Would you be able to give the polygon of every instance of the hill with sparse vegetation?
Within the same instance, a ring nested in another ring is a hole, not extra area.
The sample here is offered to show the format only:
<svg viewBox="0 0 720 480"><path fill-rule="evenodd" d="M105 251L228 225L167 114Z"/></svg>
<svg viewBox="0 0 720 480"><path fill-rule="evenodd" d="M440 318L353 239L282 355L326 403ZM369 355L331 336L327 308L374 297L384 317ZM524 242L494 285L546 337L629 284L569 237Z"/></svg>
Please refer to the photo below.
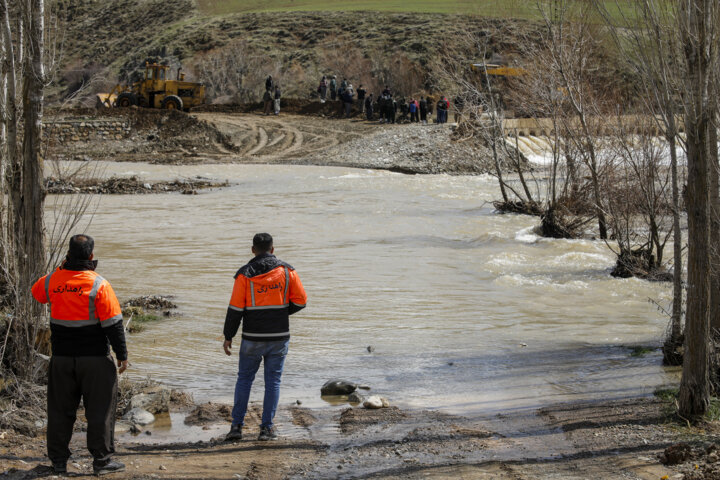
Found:
<svg viewBox="0 0 720 480"><path fill-rule="evenodd" d="M489 0L434 2L419 0L413 2L276 0L262 2L253 0L116 0L109 2L94 0L57 0L52 7L60 21L62 59L55 83L48 93L51 103L67 99L84 86L84 91L76 99L91 106L95 92L110 90L115 83L135 81L146 60L170 64L174 70L182 66L189 80L206 82L209 102L246 102L260 99L264 78L270 73L283 87L284 96L311 98L322 75L336 74L339 80L346 76L356 85L363 83L373 92L387 83L409 95L431 91L437 87L432 78L433 65L447 50L460 51L455 47L473 36L487 39L487 54L518 58L520 41L538 35L541 27L531 2ZM459 49L468 63L478 59L479 51Z"/></svg>

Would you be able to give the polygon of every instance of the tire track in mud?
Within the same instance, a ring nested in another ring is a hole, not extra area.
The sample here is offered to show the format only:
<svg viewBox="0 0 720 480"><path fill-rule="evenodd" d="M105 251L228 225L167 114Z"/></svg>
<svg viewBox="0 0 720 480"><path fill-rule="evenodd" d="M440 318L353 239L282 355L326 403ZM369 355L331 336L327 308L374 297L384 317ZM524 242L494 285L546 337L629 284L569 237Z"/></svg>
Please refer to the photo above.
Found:
<svg viewBox="0 0 720 480"><path fill-rule="evenodd" d="M224 148L220 149L221 153L212 156L252 162L270 162L298 158L317 153L361 136L361 132L353 131L354 127L365 132L369 127L361 123L337 122L332 120L310 117L294 116L268 117L250 114L234 114L196 113L196 118L211 124L229 138L233 151Z"/></svg>

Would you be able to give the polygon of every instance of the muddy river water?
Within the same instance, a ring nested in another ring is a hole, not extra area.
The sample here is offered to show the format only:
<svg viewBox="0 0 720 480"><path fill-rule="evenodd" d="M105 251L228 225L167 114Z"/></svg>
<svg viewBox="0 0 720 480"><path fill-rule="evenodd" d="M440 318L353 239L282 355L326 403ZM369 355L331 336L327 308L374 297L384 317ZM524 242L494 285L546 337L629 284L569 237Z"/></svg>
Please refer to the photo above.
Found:
<svg viewBox="0 0 720 480"><path fill-rule="evenodd" d="M197 400L231 401L238 360L222 354L222 329L235 271L249 259L252 234L266 230L274 235L277 255L296 267L308 292L308 307L291 318L292 339L283 380L281 403L300 401L309 408L324 405L318 390L327 379L340 378L365 383L398 405L469 414L508 411L570 400L622 398L647 394L675 378L676 373L662 369L658 351L640 357L630 356L630 345L658 345L668 321L648 299L668 305L670 285L609 277L614 257L602 241L540 239L532 233L535 217L496 214L489 202L497 197L496 184L491 177L451 176L409 176L386 172L323 167L240 165L166 166L121 163L104 165L107 174L136 175L152 180L199 176L232 182L230 187L189 196L177 194L96 196L96 209L88 232L95 237L99 272L111 282L121 300L144 294L174 294L181 315L152 324L145 332L128 337L133 377L148 376L193 392ZM259 374L251 399L262 400L262 378Z"/></svg>

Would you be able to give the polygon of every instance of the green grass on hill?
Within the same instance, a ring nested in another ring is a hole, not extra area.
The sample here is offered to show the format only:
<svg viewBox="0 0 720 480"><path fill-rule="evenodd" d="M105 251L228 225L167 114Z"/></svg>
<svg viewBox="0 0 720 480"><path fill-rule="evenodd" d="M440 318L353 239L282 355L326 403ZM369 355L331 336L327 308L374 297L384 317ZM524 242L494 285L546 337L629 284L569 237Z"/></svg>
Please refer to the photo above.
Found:
<svg viewBox="0 0 720 480"><path fill-rule="evenodd" d="M197 0L200 11L210 15L219 15L239 13L308 11L375 11L391 13L429 13L478 15L484 17L526 19L541 19L536 1L530 0L363 0ZM632 10L629 6L634 0L604 0L603 2L608 12L614 17L619 17L621 13L628 14ZM579 4L587 4L586 0L576 0Z"/></svg>
<svg viewBox="0 0 720 480"><path fill-rule="evenodd" d="M485 16L500 17L515 16L523 18L536 16L537 12L534 2L524 0L414 0L410 1L398 0L198 0L200 10L205 13L212 14L247 13L251 12L294 11L367 11L458 14L476 14Z"/></svg>

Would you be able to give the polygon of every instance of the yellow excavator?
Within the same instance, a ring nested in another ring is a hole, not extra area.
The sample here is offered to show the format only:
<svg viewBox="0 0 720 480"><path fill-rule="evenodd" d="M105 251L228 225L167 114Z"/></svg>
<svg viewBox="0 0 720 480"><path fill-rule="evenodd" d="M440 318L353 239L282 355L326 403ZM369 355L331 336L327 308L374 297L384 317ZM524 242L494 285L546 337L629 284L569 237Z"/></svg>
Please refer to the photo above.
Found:
<svg viewBox="0 0 720 480"><path fill-rule="evenodd" d="M172 109L188 111L192 107L203 104L205 100L205 86L201 83L184 81L184 75L179 68L176 80L169 79L170 67L166 65L146 63L144 79L129 85L116 85L110 93L103 93L97 94L96 103L97 108L108 107L123 107L138 106L146 108Z"/></svg>

